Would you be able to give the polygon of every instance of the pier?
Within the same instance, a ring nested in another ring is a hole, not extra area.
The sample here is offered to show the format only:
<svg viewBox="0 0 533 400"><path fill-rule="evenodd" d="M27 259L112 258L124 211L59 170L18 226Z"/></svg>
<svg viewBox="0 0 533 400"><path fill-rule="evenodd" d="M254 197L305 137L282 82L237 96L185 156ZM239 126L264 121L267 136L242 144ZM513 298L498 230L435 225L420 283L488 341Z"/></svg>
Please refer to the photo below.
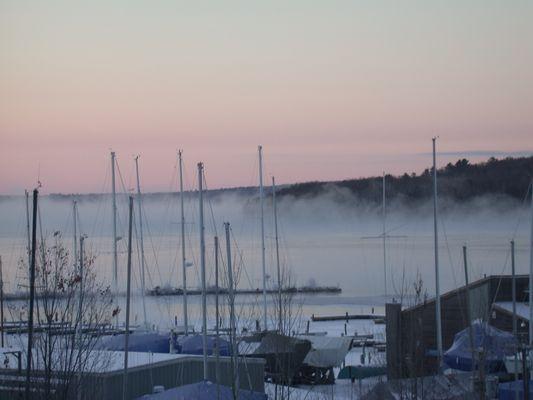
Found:
<svg viewBox="0 0 533 400"><path fill-rule="evenodd" d="M348 321L349 320L385 320L385 315L367 314L349 314L347 313L343 315L321 316L315 316L313 313L310 319L314 322L335 321L344 320Z"/></svg>

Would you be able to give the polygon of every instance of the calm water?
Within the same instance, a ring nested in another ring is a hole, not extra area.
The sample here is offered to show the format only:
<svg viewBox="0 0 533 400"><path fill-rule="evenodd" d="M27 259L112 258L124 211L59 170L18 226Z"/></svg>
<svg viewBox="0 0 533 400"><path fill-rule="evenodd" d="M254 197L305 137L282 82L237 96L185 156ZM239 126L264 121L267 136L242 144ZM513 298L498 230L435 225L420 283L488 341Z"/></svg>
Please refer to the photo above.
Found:
<svg viewBox="0 0 533 400"><path fill-rule="evenodd" d="M383 313L384 280L382 240L376 237L382 232L379 210L359 205L338 205L325 198L309 201L283 201L279 204L281 256L282 269L290 271L290 283L340 286L344 292L339 295L298 296L295 301L303 322L313 314L321 315L343 313L372 312ZM447 208L441 219L439 248L443 291L463 284L462 245L468 245L470 278L474 280L484 275L510 273L509 240L516 240L517 273L526 273L528 265L529 214L527 208L514 205L510 207L487 200L479 203ZM403 211L392 207L387 219L387 228L391 236L387 241L387 278L388 294L397 298L403 293L409 293L413 282L419 273L429 294L434 291L433 243L431 209L426 206L416 210ZM261 287L260 240L260 222L256 202L238 197L229 197L206 204L207 273L209 285L214 284L214 260L213 235L221 236L221 280L225 280L225 241L222 222L230 220L232 224L232 249L238 288ZM146 200L144 204L145 257L147 289L157 285L181 286L179 215L176 197L156 200ZM25 257L26 239L24 202L22 198L0 201L0 252L2 256L6 292L12 292L27 282L25 270L18 265L18 260ZM97 256L95 267L99 278L111 285L111 224L109 199L103 197L93 201L79 202L80 230L88 235L86 249ZM61 230L64 245L72 248L72 219L71 202L43 197L40 206L43 235L50 237L53 232ZM187 272L189 288L199 288L198 238L195 201L187 201L186 247L188 260L194 265ZM159 326L172 324L175 316L182 322L181 297L147 297L150 323ZM275 259L271 212L269 205L265 208L267 270L270 277L268 287L273 287L275 279ZM250 323L260 316L262 298L254 296L238 296L237 307L242 320ZM119 290L125 290L126 264L126 239L119 240ZM134 240L133 269L133 287L136 294L140 289L140 261L138 240ZM119 236L126 238L125 197L119 203ZM190 297L192 320L199 321L199 296ZM136 296L132 314L138 322L142 321L140 298ZM211 297L208 304L215 304Z"/></svg>

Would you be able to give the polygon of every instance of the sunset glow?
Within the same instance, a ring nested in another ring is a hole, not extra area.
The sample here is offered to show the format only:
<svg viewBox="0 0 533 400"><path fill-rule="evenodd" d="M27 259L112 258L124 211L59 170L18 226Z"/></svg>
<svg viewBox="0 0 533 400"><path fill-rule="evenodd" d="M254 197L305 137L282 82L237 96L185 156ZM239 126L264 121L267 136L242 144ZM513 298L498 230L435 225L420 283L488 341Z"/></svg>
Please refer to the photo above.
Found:
<svg viewBox="0 0 533 400"><path fill-rule="evenodd" d="M134 154L141 154L143 183L146 190L168 190L178 148L183 149L189 173L197 161L204 161L211 188L255 184L256 146L262 143L265 151L265 174L275 174L280 183L335 179L380 174L384 170L396 173L421 170L430 164L431 136L440 135L441 163L464 156L473 160L532 150L533 3L525 1L507 2L492 1L402 2L374 1L352 2L335 1L321 2L297 1L239 2L237 6L215 1L197 2L97 1L80 3L67 1L5 1L0 6L0 194L17 194L41 181L45 192L101 192L111 149L115 150L126 180L132 170Z"/></svg>

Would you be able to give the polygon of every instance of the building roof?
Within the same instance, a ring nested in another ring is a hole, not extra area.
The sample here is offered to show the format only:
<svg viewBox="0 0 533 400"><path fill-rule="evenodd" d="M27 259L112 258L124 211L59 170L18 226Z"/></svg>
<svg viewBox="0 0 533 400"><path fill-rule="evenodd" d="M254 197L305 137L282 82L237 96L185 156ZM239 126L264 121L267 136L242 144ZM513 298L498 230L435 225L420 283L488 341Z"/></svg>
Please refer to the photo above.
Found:
<svg viewBox="0 0 533 400"><path fill-rule="evenodd" d="M480 286L490 284L491 281L500 281L506 279L511 279L511 275L491 275L482 278L476 281L469 283L469 290L473 289ZM435 303L435 297L430 297L421 303L406 308L401 311L403 312L407 312L415 310ZM440 294L441 301L453 297L466 290L466 286L464 285L457 288L447 292ZM529 275L516 275L516 280L524 280L528 279Z"/></svg>
<svg viewBox="0 0 533 400"><path fill-rule="evenodd" d="M529 303L523 302L516 302L516 314L518 318L528 321L530 316ZM513 302L495 302L494 307L499 309L512 315L513 311Z"/></svg>

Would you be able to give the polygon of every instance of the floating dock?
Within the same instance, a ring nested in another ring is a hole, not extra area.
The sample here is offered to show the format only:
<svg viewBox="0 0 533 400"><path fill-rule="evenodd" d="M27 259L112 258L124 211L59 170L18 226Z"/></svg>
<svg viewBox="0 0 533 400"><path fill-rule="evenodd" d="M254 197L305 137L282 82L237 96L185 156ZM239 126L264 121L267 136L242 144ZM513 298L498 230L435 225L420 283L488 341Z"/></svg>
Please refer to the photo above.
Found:
<svg viewBox="0 0 533 400"><path fill-rule="evenodd" d="M308 294L338 294L342 292L341 287L328 287L330 286L320 287L298 287L283 288L281 293ZM155 288L148 291L147 294L151 296L182 296L184 293L183 289L179 288L164 288L157 286ZM234 293L238 295L261 294L264 292L259 287L254 289L237 289ZM189 289L187 291L187 295L202 295L202 290ZM209 295L215 295L217 292L216 288L211 287L205 292ZM218 293L222 295L230 293L227 288L219 288ZM267 294L274 294L278 293L278 289L267 289Z"/></svg>
<svg viewBox="0 0 533 400"><path fill-rule="evenodd" d="M382 320L386 317L384 315L368 314L349 314L347 313L343 315L323 316L316 316L312 313L311 319L313 322L336 321L343 320L341 321L354 320Z"/></svg>

